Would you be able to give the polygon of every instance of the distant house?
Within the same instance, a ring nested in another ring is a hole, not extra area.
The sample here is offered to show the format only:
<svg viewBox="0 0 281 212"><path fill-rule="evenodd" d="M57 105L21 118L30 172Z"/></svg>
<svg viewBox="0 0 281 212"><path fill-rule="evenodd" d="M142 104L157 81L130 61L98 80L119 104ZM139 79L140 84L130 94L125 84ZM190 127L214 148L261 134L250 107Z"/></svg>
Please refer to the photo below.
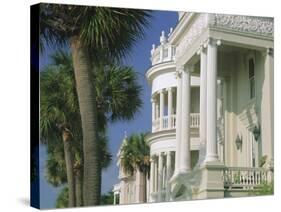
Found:
<svg viewBox="0 0 281 212"><path fill-rule="evenodd" d="M147 187L142 190L146 192L146 202L152 202L245 196L259 188L265 183L270 183L273 179L273 139L274 131L273 84L274 58L273 54L274 38L273 33L274 27L273 18L217 14L195 13L187 13L179 12L179 21L175 29L169 32L167 37L163 31L160 40L160 45L151 49L151 59L152 65L146 73L147 80L151 86L152 120L152 131L146 138L151 153L150 177L147 181ZM143 202L136 198L136 176L124 176L120 174L120 183L115 191L120 197L120 204Z"/></svg>

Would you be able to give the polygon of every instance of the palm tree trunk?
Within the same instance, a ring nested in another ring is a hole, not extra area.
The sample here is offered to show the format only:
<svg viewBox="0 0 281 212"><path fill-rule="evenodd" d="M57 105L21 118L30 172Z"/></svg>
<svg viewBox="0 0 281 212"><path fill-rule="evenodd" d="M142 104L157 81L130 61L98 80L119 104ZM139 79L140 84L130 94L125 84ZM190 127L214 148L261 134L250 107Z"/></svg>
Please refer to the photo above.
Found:
<svg viewBox="0 0 281 212"><path fill-rule="evenodd" d="M83 200L85 206L93 205L97 205L100 203L101 183L101 179L100 175L101 169L97 136L97 119L96 96L96 92L94 88L93 78L91 76L91 66L88 49L83 46L79 37L73 36L70 40L71 47L72 53L74 70L75 74L76 86L77 91L82 124L83 136L84 171L83 182Z"/></svg>
<svg viewBox="0 0 281 212"><path fill-rule="evenodd" d="M78 207L82 206L82 175L80 167L76 172L75 177L75 188L76 196L75 194L76 198L76 206Z"/></svg>
<svg viewBox="0 0 281 212"><path fill-rule="evenodd" d="M71 207L75 207L75 188L74 175L73 162L73 158L71 150L71 142L68 138L67 140L67 132L63 131L63 137L64 151L66 167L67 179L69 191L69 201L68 206Z"/></svg>

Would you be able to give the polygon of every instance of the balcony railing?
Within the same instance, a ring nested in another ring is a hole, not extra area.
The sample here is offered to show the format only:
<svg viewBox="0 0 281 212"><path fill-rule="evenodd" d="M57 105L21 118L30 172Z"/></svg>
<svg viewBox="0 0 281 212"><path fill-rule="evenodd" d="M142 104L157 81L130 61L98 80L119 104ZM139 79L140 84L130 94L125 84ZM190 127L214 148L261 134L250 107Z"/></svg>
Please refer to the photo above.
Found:
<svg viewBox="0 0 281 212"><path fill-rule="evenodd" d="M152 131L154 132L162 130L173 129L175 129L176 125L176 115L174 114L170 116L164 116L162 121L161 123L160 118L157 119L152 122ZM190 128L199 128L200 122L200 114L198 113L191 113L190 116ZM160 126L161 124L162 122L162 127Z"/></svg>
<svg viewBox="0 0 281 212"><path fill-rule="evenodd" d="M191 113L190 116L190 127L193 128L197 128L201 125L199 125L200 119L200 114L198 113Z"/></svg>
<svg viewBox="0 0 281 212"><path fill-rule="evenodd" d="M253 189L261 186L261 185L269 183L269 179L268 178L269 174L269 170L264 168L260 168L242 167L228 167L224 169L223 179L224 181L224 187L227 189Z"/></svg>
<svg viewBox="0 0 281 212"><path fill-rule="evenodd" d="M151 59L152 65L155 65L164 62L173 61L175 57L175 47L169 44L166 44L161 46L161 45L154 50Z"/></svg>

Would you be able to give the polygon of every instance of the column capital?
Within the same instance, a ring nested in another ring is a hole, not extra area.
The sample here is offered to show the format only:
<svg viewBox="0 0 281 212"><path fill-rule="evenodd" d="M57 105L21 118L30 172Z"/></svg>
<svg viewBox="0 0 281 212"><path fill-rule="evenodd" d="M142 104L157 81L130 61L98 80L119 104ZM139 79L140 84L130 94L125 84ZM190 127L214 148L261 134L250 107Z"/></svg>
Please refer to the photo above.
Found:
<svg viewBox="0 0 281 212"><path fill-rule="evenodd" d="M166 88L161 88L163 89L159 89L158 91L155 92L158 94L164 93L164 92Z"/></svg>
<svg viewBox="0 0 281 212"><path fill-rule="evenodd" d="M167 91L173 91L174 89L174 87L169 87L168 86Z"/></svg>
<svg viewBox="0 0 281 212"><path fill-rule="evenodd" d="M151 98L151 103L155 103L156 101L155 97L154 99L154 94Z"/></svg>
<svg viewBox="0 0 281 212"><path fill-rule="evenodd" d="M274 49L272 48L266 48L265 51L263 51L262 55L264 56L271 55L269 56L274 56Z"/></svg>
<svg viewBox="0 0 281 212"><path fill-rule="evenodd" d="M165 152L161 152L160 151L159 156L164 156L165 154Z"/></svg>
<svg viewBox="0 0 281 212"><path fill-rule="evenodd" d="M184 66L182 65L176 67L176 73L175 71L176 77L177 78L181 78L182 73L184 69Z"/></svg>
<svg viewBox="0 0 281 212"><path fill-rule="evenodd" d="M202 52L206 52L207 45L207 41L204 41L199 47L196 53L198 54L196 55L200 55Z"/></svg>
<svg viewBox="0 0 281 212"><path fill-rule="evenodd" d="M166 154L170 156L174 153L171 151L167 151Z"/></svg>
<svg viewBox="0 0 281 212"><path fill-rule="evenodd" d="M206 44L212 45L221 46L222 42L221 39L215 39L211 37L209 37L206 42Z"/></svg>

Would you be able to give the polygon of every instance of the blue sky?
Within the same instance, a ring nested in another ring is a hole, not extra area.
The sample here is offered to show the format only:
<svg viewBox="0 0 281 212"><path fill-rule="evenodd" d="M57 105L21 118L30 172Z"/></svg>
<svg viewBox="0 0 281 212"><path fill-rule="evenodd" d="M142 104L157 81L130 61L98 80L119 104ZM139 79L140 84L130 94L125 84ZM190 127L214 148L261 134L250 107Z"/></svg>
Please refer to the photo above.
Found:
<svg viewBox="0 0 281 212"><path fill-rule="evenodd" d="M159 40L162 29L168 34L170 27L174 28L177 22L178 18L177 12L155 11L151 20L149 28L145 32L145 38L137 43L134 47L130 56L126 59L124 63L133 67L139 74L139 83L143 88L142 96L143 106L139 113L137 113L134 120L130 121L125 121L113 123L110 123L108 128L109 144L109 148L113 158L111 164L107 169L103 171L102 178L102 194L110 191L115 183L118 183L118 168L116 165L117 160L116 156L126 130L128 136L129 134L134 133L146 132L151 130L151 104L150 99L151 89L146 80L145 75L146 70L150 67L150 51L153 43L159 46ZM44 177L45 173L44 166L45 168L45 161L47 157L45 146L40 145L40 188L41 192L40 199L42 208L51 208L55 207L56 198L61 188L55 188L47 183ZM47 48L44 54L40 59L40 69L49 63L49 56L55 50L51 48Z"/></svg>

